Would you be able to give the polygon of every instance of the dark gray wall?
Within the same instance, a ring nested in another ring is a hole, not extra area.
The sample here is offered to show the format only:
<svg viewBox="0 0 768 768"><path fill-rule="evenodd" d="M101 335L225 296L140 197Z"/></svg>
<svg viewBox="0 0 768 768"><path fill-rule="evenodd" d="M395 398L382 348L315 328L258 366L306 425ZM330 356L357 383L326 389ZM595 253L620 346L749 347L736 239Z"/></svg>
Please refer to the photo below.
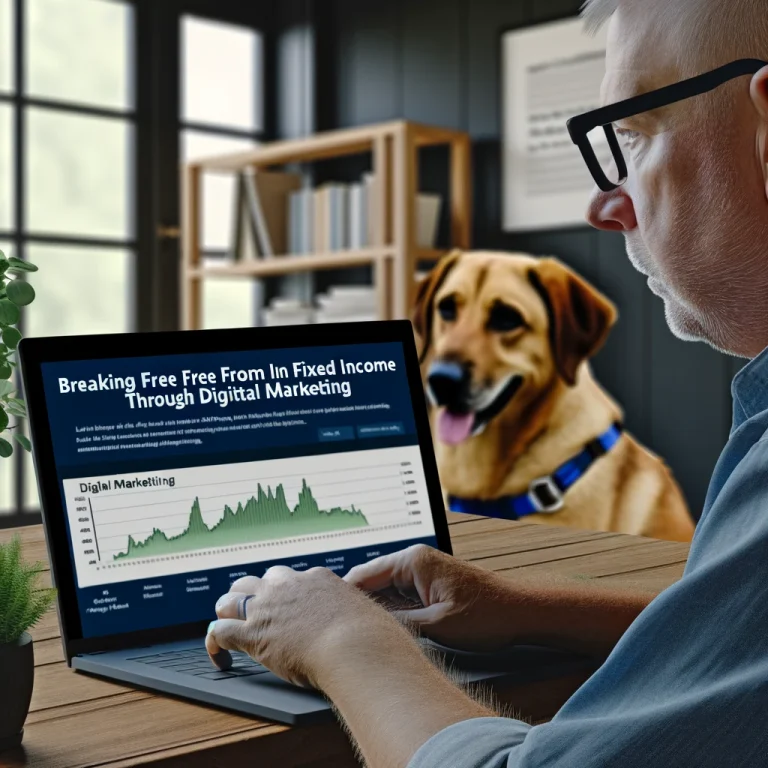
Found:
<svg viewBox="0 0 768 768"><path fill-rule="evenodd" d="M516 236L500 231L500 89L499 32L504 28L577 13L579 0L324 0L315 5L316 94L315 120L318 130L358 125L396 118L411 119L468 131L473 138L475 204L474 247L519 250L559 256L616 301L620 312L619 322L593 364L598 378L625 408L627 427L643 442L666 459L682 485L695 516L699 514L712 468L729 432L731 406L729 381L743 361L725 357L701 343L683 343L672 336L666 325L661 302L648 291L644 281L627 262L621 235L594 231L588 227ZM445 191L446 173L444 159L437 154L424 158L421 187ZM339 176L358 171L348 167L334 169Z"/></svg>

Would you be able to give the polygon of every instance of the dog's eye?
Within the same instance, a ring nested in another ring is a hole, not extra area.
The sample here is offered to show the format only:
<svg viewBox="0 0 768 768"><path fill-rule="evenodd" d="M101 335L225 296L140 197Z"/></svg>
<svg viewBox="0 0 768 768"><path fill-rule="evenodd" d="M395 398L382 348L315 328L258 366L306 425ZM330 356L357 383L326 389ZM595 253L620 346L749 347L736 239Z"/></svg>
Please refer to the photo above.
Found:
<svg viewBox="0 0 768 768"><path fill-rule="evenodd" d="M442 299L438 304L438 311L442 319L446 321L453 321L456 319L457 311L457 305L454 297L450 296Z"/></svg>
<svg viewBox="0 0 768 768"><path fill-rule="evenodd" d="M514 308L498 301L491 309L488 320L488 329L499 332L508 332L516 329L524 325L524 320L521 314Z"/></svg>

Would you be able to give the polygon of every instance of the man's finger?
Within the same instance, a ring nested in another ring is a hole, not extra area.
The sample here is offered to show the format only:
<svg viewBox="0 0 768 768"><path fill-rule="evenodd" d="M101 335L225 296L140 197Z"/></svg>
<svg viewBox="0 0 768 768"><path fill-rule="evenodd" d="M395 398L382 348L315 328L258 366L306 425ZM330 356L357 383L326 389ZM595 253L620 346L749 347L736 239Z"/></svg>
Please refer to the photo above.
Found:
<svg viewBox="0 0 768 768"><path fill-rule="evenodd" d="M292 576L295 572L295 570L287 566L279 565L275 565L266 570L262 578L268 580L288 576Z"/></svg>
<svg viewBox="0 0 768 768"><path fill-rule="evenodd" d="M398 552L393 554L385 555L354 567L343 577L345 581L366 591L377 592L394 586L394 575L396 566L398 562Z"/></svg>
<svg viewBox="0 0 768 768"><path fill-rule="evenodd" d="M247 620L248 616L248 604L256 595L230 591L230 592L220 597L215 606L216 614L219 619L237 619L243 621Z"/></svg>
<svg viewBox="0 0 768 768"><path fill-rule="evenodd" d="M206 649L212 661L221 670L229 669L232 665L232 659L230 651L239 651L248 652L244 646L246 642L245 623L235 619L220 619L210 623L205 640Z"/></svg>
<svg viewBox="0 0 768 768"><path fill-rule="evenodd" d="M445 617L446 607L444 603L437 603L429 606L410 609L391 611L392 615L400 621L406 623L411 623L419 626L436 622Z"/></svg>
<svg viewBox="0 0 768 768"><path fill-rule="evenodd" d="M234 592L246 594L254 594L258 591L261 581L258 577L252 576L245 576L233 582L230 588L230 592Z"/></svg>

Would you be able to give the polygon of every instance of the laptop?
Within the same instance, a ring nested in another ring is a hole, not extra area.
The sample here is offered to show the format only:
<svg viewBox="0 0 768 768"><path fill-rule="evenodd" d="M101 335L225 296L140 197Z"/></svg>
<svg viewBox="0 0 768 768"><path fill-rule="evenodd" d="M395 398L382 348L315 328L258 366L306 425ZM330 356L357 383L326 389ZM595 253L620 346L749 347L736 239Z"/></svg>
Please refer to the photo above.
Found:
<svg viewBox="0 0 768 768"><path fill-rule="evenodd" d="M301 570L320 565L342 575L355 565L419 542L452 552L411 325L408 320L311 326L23 339L19 348L46 537L67 664L77 671L284 723L309 723L332 717L330 705L321 692L293 687L244 654L235 653L231 670L216 670L204 650L204 635L218 598L242 575L260 575L277 563ZM521 647L497 657L438 648L466 682L544 679L584 669L586 659L552 650Z"/></svg>

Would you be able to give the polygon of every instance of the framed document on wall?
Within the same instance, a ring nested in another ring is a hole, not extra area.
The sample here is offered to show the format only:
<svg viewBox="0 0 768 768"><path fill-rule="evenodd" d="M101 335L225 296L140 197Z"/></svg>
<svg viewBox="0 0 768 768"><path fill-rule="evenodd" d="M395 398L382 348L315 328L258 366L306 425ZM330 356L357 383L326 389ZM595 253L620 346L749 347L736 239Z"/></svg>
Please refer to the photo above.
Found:
<svg viewBox="0 0 768 768"><path fill-rule="evenodd" d="M506 31L501 35L502 93L502 148L503 156L502 223L504 231L524 231L565 227L584 224L586 206L594 184L580 153L569 137L566 126L569 117L600 106L600 89L605 70L606 25L594 36L587 34L579 17Z"/></svg>

